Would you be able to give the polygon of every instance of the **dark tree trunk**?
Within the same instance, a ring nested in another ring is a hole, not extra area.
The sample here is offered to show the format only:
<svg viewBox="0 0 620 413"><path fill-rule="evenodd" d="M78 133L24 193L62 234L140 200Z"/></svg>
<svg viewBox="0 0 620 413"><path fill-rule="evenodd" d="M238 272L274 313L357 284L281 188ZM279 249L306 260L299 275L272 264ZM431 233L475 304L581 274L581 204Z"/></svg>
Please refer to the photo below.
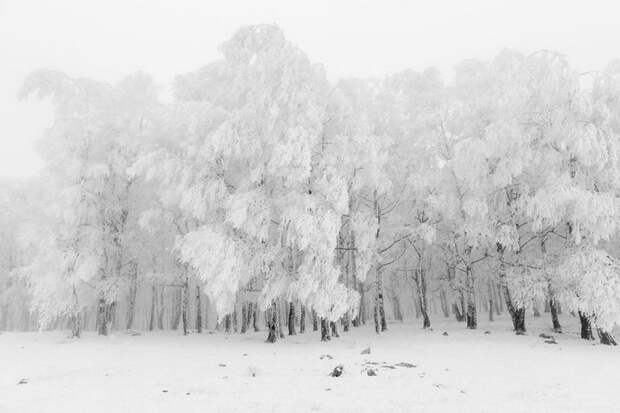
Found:
<svg viewBox="0 0 620 413"><path fill-rule="evenodd" d="M332 336L337 338L340 337L338 332L337 323L332 321L331 323L330 321L331 333Z"/></svg>
<svg viewBox="0 0 620 413"><path fill-rule="evenodd" d="M75 286L74 285L72 291L73 311L71 317L71 338L81 338L81 313L77 293Z"/></svg>
<svg viewBox="0 0 620 413"><path fill-rule="evenodd" d="M277 307L277 325L280 338L285 338L283 322L283 318L282 303L281 300ZM284 310L285 312L286 310L286 306Z"/></svg>
<svg viewBox="0 0 620 413"><path fill-rule="evenodd" d="M403 317L400 305L400 301L397 294L395 294L392 298L394 317L394 319L401 322L403 321ZM347 327L346 329L345 327L345 331L348 331Z"/></svg>
<svg viewBox="0 0 620 413"><path fill-rule="evenodd" d="M330 341L331 339L329 322L325 318L321 318L320 320L321 328L321 341Z"/></svg>
<svg viewBox="0 0 620 413"><path fill-rule="evenodd" d="M427 292L426 277L425 270L421 268L416 269L415 278L416 286L420 308L420 312L423 319L423 328L426 329L431 327L430 319L428 315L428 307Z"/></svg>
<svg viewBox="0 0 620 413"><path fill-rule="evenodd" d="M165 301L164 302L165 294L165 288L163 285L160 290L159 296L160 298L158 304L159 305L157 323L159 331L164 329Z"/></svg>
<svg viewBox="0 0 620 413"><path fill-rule="evenodd" d="M195 329L198 333L202 333L202 328L203 324L202 317L202 309L201 290L199 285L197 286L196 287L196 316Z"/></svg>
<svg viewBox="0 0 620 413"><path fill-rule="evenodd" d="M243 334L247 332L248 325L249 323L249 319L248 304L245 302L243 302L241 308L241 313L242 319L241 328L240 332Z"/></svg>
<svg viewBox="0 0 620 413"><path fill-rule="evenodd" d="M157 294L156 287L153 283L151 290L152 290L151 303L150 315L149 324L149 328L148 326L149 331L153 331L155 327L156 319L156 308Z"/></svg>
<svg viewBox="0 0 620 413"><path fill-rule="evenodd" d="M342 322L344 332L348 332L350 329L350 317L349 312L348 312L343 315Z"/></svg>
<svg viewBox="0 0 620 413"><path fill-rule="evenodd" d="M268 332L268 336L265 342L271 343L275 343L278 338L277 323L278 325L277 305L274 299L271 306L265 313L266 323Z"/></svg>
<svg viewBox="0 0 620 413"><path fill-rule="evenodd" d="M318 331L318 318L316 313L315 310L312 310L313 327L313 331Z"/></svg>
<svg viewBox="0 0 620 413"><path fill-rule="evenodd" d="M473 273L472 268L468 265L466 269L467 285L467 302L466 323L468 329L477 329L477 316L475 296Z"/></svg>
<svg viewBox="0 0 620 413"><path fill-rule="evenodd" d="M387 331L387 325L385 317L384 303L383 292L383 279L381 273L377 268L376 273L376 281L375 288L376 286L375 299L374 320L376 333L378 334L383 331Z"/></svg>
<svg viewBox="0 0 620 413"><path fill-rule="evenodd" d="M102 297L98 301L97 325L97 330L99 335L103 335L107 336L109 332L109 328L108 323L109 318L108 311L109 313L108 305Z"/></svg>
<svg viewBox="0 0 620 413"><path fill-rule="evenodd" d="M226 314L224 318L224 322L225 332L227 333L231 333L232 331L232 315L230 314Z"/></svg>
<svg viewBox="0 0 620 413"><path fill-rule="evenodd" d="M289 305L288 320L288 335L296 335L295 324L295 306L293 302L291 301Z"/></svg>
<svg viewBox="0 0 620 413"><path fill-rule="evenodd" d="M610 332L604 330L599 328L597 328L597 332L600 340L600 343L606 345L612 345L616 347L617 343L615 339Z"/></svg>
<svg viewBox="0 0 620 413"><path fill-rule="evenodd" d="M557 303L553 294L550 289L549 291L549 298L548 302L553 326L553 330L557 333L562 333L562 328L558 318Z"/></svg>
<svg viewBox="0 0 620 413"><path fill-rule="evenodd" d="M455 316L456 321L460 322L464 321L465 318L463 313L462 313L458 304L457 303L453 303L452 305L452 309Z"/></svg>
<svg viewBox="0 0 620 413"><path fill-rule="evenodd" d="M305 332L305 323L306 309L304 305L301 305L300 312L300 327L299 325L300 334L304 334Z"/></svg>
<svg viewBox="0 0 620 413"><path fill-rule="evenodd" d="M183 334L188 336L189 330L189 296L190 292L189 287L189 280L187 274L183 283L182 292L182 305L181 309L182 321Z"/></svg>
<svg viewBox="0 0 620 413"><path fill-rule="evenodd" d="M233 311L232 316L233 329L236 334L238 331L238 311L236 305Z"/></svg>
<svg viewBox="0 0 620 413"><path fill-rule="evenodd" d="M578 312L579 316L581 325L581 338L587 340L594 340L590 318L588 315L580 311Z"/></svg>
<svg viewBox="0 0 620 413"><path fill-rule="evenodd" d="M500 277L501 287L503 291L504 295L504 300L512 321L514 330L517 335L521 335L526 332L525 321L525 308L516 307L513 303L511 297L505 278L505 271L502 267L500 270Z"/></svg>
<svg viewBox="0 0 620 413"><path fill-rule="evenodd" d="M494 305L494 301L493 296L494 298L494 293L492 287L491 281L489 279L488 284L488 302L489 310L488 308L489 314L489 321L494 321L493 316Z"/></svg>
<svg viewBox="0 0 620 413"><path fill-rule="evenodd" d="M261 331L259 329L257 306L257 304L255 303L250 303L251 307L252 310L251 310L253 322L253 327L255 332Z"/></svg>

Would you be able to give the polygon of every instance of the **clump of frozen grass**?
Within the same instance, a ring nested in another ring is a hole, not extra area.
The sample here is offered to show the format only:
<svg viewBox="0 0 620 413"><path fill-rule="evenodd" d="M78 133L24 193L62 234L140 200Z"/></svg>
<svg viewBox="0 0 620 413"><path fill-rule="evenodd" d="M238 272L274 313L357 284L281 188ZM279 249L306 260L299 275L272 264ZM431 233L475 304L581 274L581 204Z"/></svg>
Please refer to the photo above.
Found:
<svg viewBox="0 0 620 413"><path fill-rule="evenodd" d="M248 369L248 375L252 377L257 377L260 371L260 370L258 367L254 366L249 366Z"/></svg>

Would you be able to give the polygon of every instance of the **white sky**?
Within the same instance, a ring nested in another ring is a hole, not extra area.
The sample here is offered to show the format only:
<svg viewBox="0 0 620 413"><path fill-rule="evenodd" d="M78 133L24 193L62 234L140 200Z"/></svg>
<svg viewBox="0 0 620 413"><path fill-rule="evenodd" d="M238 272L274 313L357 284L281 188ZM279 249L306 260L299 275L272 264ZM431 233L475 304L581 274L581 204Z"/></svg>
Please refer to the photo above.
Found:
<svg viewBox="0 0 620 413"><path fill-rule="evenodd" d="M85 76L112 82L138 69L152 74L164 88L176 74L193 70L219 57L217 46L243 24L276 23L282 27L287 37L303 49L313 61L323 63L330 77L381 75L409 67L419 70L434 65L448 75L452 66L467 57L489 58L505 47L517 48L526 53L545 47L567 54L578 70L602 69L613 57L620 57L620 8L614 1L592 0L587 1L523 0L509 2L500 0L347 1L237 0L100 0L0 0L0 176L25 176L35 174L42 164L32 146L52 121L50 105L32 100L18 102L16 95L23 79L30 71L43 67L61 70L73 76Z"/></svg>

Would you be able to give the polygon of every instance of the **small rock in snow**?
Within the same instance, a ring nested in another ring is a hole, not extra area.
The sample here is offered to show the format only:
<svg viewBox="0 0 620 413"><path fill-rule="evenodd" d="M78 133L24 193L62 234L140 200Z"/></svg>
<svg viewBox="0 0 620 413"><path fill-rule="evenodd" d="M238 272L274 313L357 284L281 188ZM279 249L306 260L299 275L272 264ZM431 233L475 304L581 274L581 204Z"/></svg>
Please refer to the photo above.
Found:
<svg viewBox="0 0 620 413"><path fill-rule="evenodd" d="M400 362L396 364L396 366L410 368L414 368L418 366L416 365L411 363L405 362Z"/></svg>
<svg viewBox="0 0 620 413"><path fill-rule="evenodd" d="M541 338L548 339L554 339L554 337L550 335L544 334L546 333L543 333L539 334L540 339Z"/></svg>
<svg viewBox="0 0 620 413"><path fill-rule="evenodd" d="M217 365L220 367L226 367L226 364L221 363Z"/></svg>
<svg viewBox="0 0 620 413"><path fill-rule="evenodd" d="M339 377L343 374L344 366L342 365L337 365L329 375L332 377Z"/></svg>
<svg viewBox="0 0 620 413"><path fill-rule="evenodd" d="M447 331L445 331L441 334L444 336L448 336L449 335Z"/></svg>
<svg viewBox="0 0 620 413"><path fill-rule="evenodd" d="M488 330L483 333L486 335L492 334L491 333L491 331L488 331Z"/></svg>
<svg viewBox="0 0 620 413"><path fill-rule="evenodd" d="M556 340L553 338L549 339L543 341L547 344L558 344Z"/></svg>
<svg viewBox="0 0 620 413"><path fill-rule="evenodd" d="M361 350L363 351L359 354L365 355L366 354L371 354L371 348L369 347L368 348Z"/></svg>
<svg viewBox="0 0 620 413"><path fill-rule="evenodd" d="M27 384L29 379L23 378L16 384L20 385L23 384Z"/></svg>
<svg viewBox="0 0 620 413"><path fill-rule="evenodd" d="M377 371L375 369L369 368L365 370L367 375L370 376L377 376Z"/></svg>
<svg viewBox="0 0 620 413"><path fill-rule="evenodd" d="M320 358L321 360L325 359L329 359L330 360L334 358L332 356L328 354L323 354L325 355L321 355Z"/></svg>
<svg viewBox="0 0 620 413"><path fill-rule="evenodd" d="M190 393L188 392L186 392L186 395L190 395Z"/></svg>
<svg viewBox="0 0 620 413"><path fill-rule="evenodd" d="M161 391L164 393L167 393L168 391L169 390L165 389Z"/></svg>

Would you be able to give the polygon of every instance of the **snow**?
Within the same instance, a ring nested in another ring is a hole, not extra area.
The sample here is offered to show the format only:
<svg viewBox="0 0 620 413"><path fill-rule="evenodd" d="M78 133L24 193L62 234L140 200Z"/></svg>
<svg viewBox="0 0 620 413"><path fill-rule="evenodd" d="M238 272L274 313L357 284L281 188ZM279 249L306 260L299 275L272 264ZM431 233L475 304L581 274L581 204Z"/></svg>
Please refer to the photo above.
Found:
<svg viewBox="0 0 620 413"><path fill-rule="evenodd" d="M436 320L433 331L421 330L420 323L390 324L389 331L377 337L370 324L346 333L328 343L320 343L318 332L311 331L270 344L264 343L266 332L244 334L207 333L183 336L176 332L156 332L133 336L120 331L106 338L87 332L80 340L70 340L61 332L27 333L4 333L0 335L0 412L171 412L349 412L474 411L478 412L567 411L611 411L620 408L617 395L620 381L620 354L616 348L578 339L578 320L565 313L561 318L566 333L557 335L550 331L548 315L538 318L528 317L528 335L515 336L506 317L494 322L479 320L479 330L468 330L453 320ZM362 373L366 361L376 362L377 376L371 377ZM555 335L558 345L545 344L540 332ZM394 366L399 362L412 363L417 367L381 368L381 362ZM339 364L344 365L344 374L337 378L328 375ZM359 354L369 346L372 354Z"/></svg>

